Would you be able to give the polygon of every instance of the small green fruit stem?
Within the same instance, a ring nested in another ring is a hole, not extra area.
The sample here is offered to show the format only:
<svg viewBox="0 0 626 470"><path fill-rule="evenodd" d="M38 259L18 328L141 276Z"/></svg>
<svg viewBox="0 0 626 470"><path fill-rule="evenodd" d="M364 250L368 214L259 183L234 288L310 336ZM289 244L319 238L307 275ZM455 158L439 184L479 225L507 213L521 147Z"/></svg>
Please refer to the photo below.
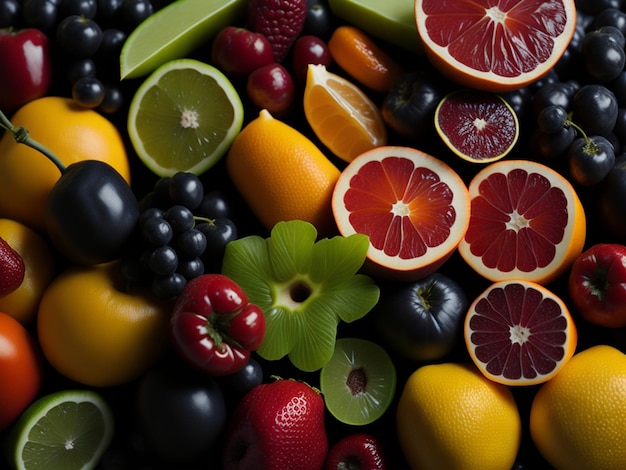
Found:
<svg viewBox="0 0 626 470"><path fill-rule="evenodd" d="M58 168L61 173L65 173L66 167L64 164L55 154L38 142L30 137L27 129L22 126L15 127L2 111L0 111L0 127L11 133L16 142L24 144L38 151L48 158Z"/></svg>
<svg viewBox="0 0 626 470"><path fill-rule="evenodd" d="M587 135L581 127L575 123L570 119L566 120L566 124L575 129L584 139L586 144L585 147L585 151L590 154L598 153L599 149L596 143L589 139Z"/></svg>

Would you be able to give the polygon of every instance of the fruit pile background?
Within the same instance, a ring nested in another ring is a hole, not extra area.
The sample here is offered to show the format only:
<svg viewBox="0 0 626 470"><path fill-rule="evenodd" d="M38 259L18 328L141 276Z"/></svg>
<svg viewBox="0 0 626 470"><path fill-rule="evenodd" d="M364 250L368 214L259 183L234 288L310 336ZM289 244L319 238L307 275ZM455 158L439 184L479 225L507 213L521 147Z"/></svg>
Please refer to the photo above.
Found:
<svg viewBox="0 0 626 470"><path fill-rule="evenodd" d="M150 208L161 178L148 169L134 152L127 128L128 105L144 77L119 80L119 56L124 40L145 19L170 3L166 0L100 0L96 1L50 0L0 0L0 26L36 27L50 37L52 60L52 81L47 94L67 97L100 113L119 130L128 153L133 190L144 210ZM501 93L519 118L519 140L507 158L536 160L554 168L572 181L586 210L587 222L586 247L598 243L622 243L626 241L626 202L602 205L608 190L604 179L597 184L583 185L573 180L564 152L555 151L573 135L548 138L547 133L538 128L537 116L541 110L555 104L569 103L582 83L606 84L618 98L619 114L615 128L605 137L612 140L619 164L626 134L626 76L624 72L609 82L590 75L580 48L585 32L603 21L619 24L626 32L626 13L621 13L619 0L587 1L576 2L579 9L578 26L570 45L557 67L540 80L519 90ZM459 86L441 77L422 53L400 48L377 38L376 44L407 72L419 71L423 105L430 105L429 119L423 119L421 131L413 135L406 134L395 119L402 121L403 116L393 115L385 121L388 144L414 147L442 159L468 183L480 167L455 156L436 133L432 119L432 95L442 97ZM373 423L358 428L342 423L326 413L328 441L331 445L342 437L358 432L368 433L381 440L389 469L408 468L396 436L396 411L403 385L411 374L424 363L411 360L398 353L380 333L373 314L352 323L339 323L338 337L364 338L386 347L397 370L397 390L387 412ZM139 388L139 379L127 384L97 389L114 409L116 435L98 469L145 469L174 468L169 464L162 464L154 449L147 448L138 426L137 402L152 392ZM218 215L228 219L224 224L233 239L252 235L269 236L269 231L254 215L230 180L224 158L201 175L203 205L196 204L195 215ZM301 57L294 50L279 59L294 79L287 105L273 96L268 104L277 106L277 116L307 136L341 169L347 165L345 161L333 155L310 128L302 104L304 81ZM336 28L350 23L333 15L325 0L308 0L306 7L306 21L299 35L313 35L325 44ZM626 352L626 329L606 328L584 320L572 309L578 328L578 351L597 344L610 344ZM476 274L455 251L438 272L458 282L469 300L475 298L491 283ZM270 362L254 354L266 382L271 375L296 378L317 386L320 372L303 372L285 358ZM528 428L525 424L515 469L550 468L530 438ZM39 395L86 386L66 378L47 363ZM244 126L256 118L260 109L258 97L246 90L246 80L231 78L244 106ZM86 33L72 27L67 17L91 17L100 29L100 47L90 48ZM214 381L225 390L226 408L229 417L248 383L230 383L227 376ZM531 403L539 387L512 387L523 423L528 423ZM205 236L187 243L211 243L218 255L204 259L204 266L217 272L225 240L206 232ZM457 332L454 345L448 353L432 362L469 362L462 334ZM216 64L209 41L189 54L190 58ZM550 290L570 304L566 275L550 284ZM604 110L593 109L592 103L577 112L578 117L586 116L588 122L601 121ZM362 86L372 101L380 106L388 99L387 93ZM323 55L329 70L357 83L334 61ZM617 187L626 180L626 170L616 165L613 184ZM204 462L175 467L182 469L219 468L215 465ZM224 436L219 436L209 453L220 454ZM395 282L375 279L382 290ZM58 271L69 263L57 254ZM599 13L611 8L615 16ZM232 26L247 26L243 16L240 23ZM250 380L259 380L258 369ZM130 262L140 261L132 256L126 260ZM33 323L28 327L35 334Z"/></svg>

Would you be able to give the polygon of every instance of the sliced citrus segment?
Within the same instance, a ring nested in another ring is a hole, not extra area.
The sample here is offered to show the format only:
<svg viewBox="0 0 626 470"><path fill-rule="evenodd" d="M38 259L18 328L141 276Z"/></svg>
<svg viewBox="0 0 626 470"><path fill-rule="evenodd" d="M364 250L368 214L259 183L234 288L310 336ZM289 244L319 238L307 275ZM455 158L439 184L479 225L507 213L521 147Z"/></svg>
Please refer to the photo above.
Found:
<svg viewBox="0 0 626 470"><path fill-rule="evenodd" d="M464 334L467 348L471 358L484 375L493 381L507 385L533 385L545 382L557 374L573 355L577 344L577 332L575 324L566 305L558 296L539 284L522 280L509 280L494 283L478 296L469 308L465 321Z"/></svg>
<svg viewBox="0 0 626 470"><path fill-rule="evenodd" d="M492 93L473 90L459 90L449 94L442 99L435 110L435 127L437 132L447 146L458 156L473 163L488 163L496 161L508 155L515 145L519 135L519 125L517 116L509 104L500 96Z"/></svg>
<svg viewBox="0 0 626 470"><path fill-rule="evenodd" d="M390 278L419 279L435 271L450 257L463 237L469 222L470 199L467 188L457 173L446 164L434 157L413 148L393 146L383 146L366 152L353 160L340 175L333 193L332 206L335 219L340 232L345 236L355 233L367 234L371 240L366 261L377 274Z"/></svg>
<svg viewBox="0 0 626 470"><path fill-rule="evenodd" d="M121 79L134 78L146 75L167 62L185 57L212 37L223 27L234 23L245 15L247 3L245 0L177 0L151 15L132 31L124 43L120 55L120 67Z"/></svg>
<svg viewBox="0 0 626 470"><path fill-rule="evenodd" d="M335 155L348 163L358 155L377 146L385 145L387 141L387 135L381 111L364 92L353 83L336 74L329 72L324 65L309 64L304 95L304 110L307 121L320 141Z"/></svg>
<svg viewBox="0 0 626 470"><path fill-rule="evenodd" d="M469 192L471 199L471 214L468 230L459 245L459 252L463 258L474 270L487 279L494 281L519 278L545 284L551 282L568 269L583 249L586 233L586 217L580 200L571 184L561 175L543 164L524 160L504 160L490 164L474 176L469 185Z"/></svg>
<svg viewBox="0 0 626 470"><path fill-rule="evenodd" d="M19 470L32 470L37 469L56 470L95 469L112 440L114 429L114 418L108 403L97 392L86 390L64 390L41 397L27 408L12 429L9 449L14 467Z"/></svg>
<svg viewBox="0 0 626 470"><path fill-rule="evenodd" d="M242 127L244 112L239 95L226 76L213 66L191 59L182 59L169 62L155 70L138 88L130 105L127 125L132 144L139 157L147 167L159 176L170 176L179 171L201 174L215 164L225 154Z"/></svg>
<svg viewBox="0 0 626 470"><path fill-rule="evenodd" d="M496 92L506 91L523 87L548 73L565 52L576 27L576 8L573 0L528 0L523 2L472 0L416 0L415 7L417 29L425 51L431 61L442 73L458 83L471 87Z"/></svg>

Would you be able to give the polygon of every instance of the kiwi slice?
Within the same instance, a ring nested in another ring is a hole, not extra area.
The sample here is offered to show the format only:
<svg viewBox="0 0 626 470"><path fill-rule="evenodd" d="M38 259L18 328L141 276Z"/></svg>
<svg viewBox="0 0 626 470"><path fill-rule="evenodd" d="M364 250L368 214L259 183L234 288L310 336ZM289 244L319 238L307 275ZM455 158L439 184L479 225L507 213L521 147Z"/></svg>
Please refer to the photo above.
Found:
<svg viewBox="0 0 626 470"><path fill-rule="evenodd" d="M395 394L397 378L396 369L388 353L379 345L371 341L358 338L341 338L336 341L333 355L320 372L320 388L325 400L328 411L340 422L351 425L364 425L372 423L381 417L389 407Z"/></svg>

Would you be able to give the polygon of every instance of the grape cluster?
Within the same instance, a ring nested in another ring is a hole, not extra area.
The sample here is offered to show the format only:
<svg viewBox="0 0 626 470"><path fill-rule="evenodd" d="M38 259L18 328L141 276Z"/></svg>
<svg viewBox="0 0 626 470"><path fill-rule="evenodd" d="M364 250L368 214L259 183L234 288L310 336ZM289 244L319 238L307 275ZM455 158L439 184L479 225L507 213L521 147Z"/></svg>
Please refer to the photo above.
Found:
<svg viewBox="0 0 626 470"><path fill-rule="evenodd" d="M230 204L219 190L206 192L200 179L194 174L187 172L179 172L170 177L163 177L157 180L152 190L140 200L141 211L134 238L121 262L121 269L125 279L129 283L146 284L158 298L172 298L180 293L188 281L204 273L219 271L226 244L237 238L237 228L230 215Z"/></svg>
<svg viewBox="0 0 626 470"><path fill-rule="evenodd" d="M10 27L17 29L29 27L36 28L45 33L50 42L55 67L64 71L63 78L64 83L59 83L75 101L85 107L95 108L104 113L114 113L120 109L124 100L124 91L121 87L119 73L119 56L123 45L128 35L139 23L171 1L155 0L0 0L0 28Z"/></svg>

